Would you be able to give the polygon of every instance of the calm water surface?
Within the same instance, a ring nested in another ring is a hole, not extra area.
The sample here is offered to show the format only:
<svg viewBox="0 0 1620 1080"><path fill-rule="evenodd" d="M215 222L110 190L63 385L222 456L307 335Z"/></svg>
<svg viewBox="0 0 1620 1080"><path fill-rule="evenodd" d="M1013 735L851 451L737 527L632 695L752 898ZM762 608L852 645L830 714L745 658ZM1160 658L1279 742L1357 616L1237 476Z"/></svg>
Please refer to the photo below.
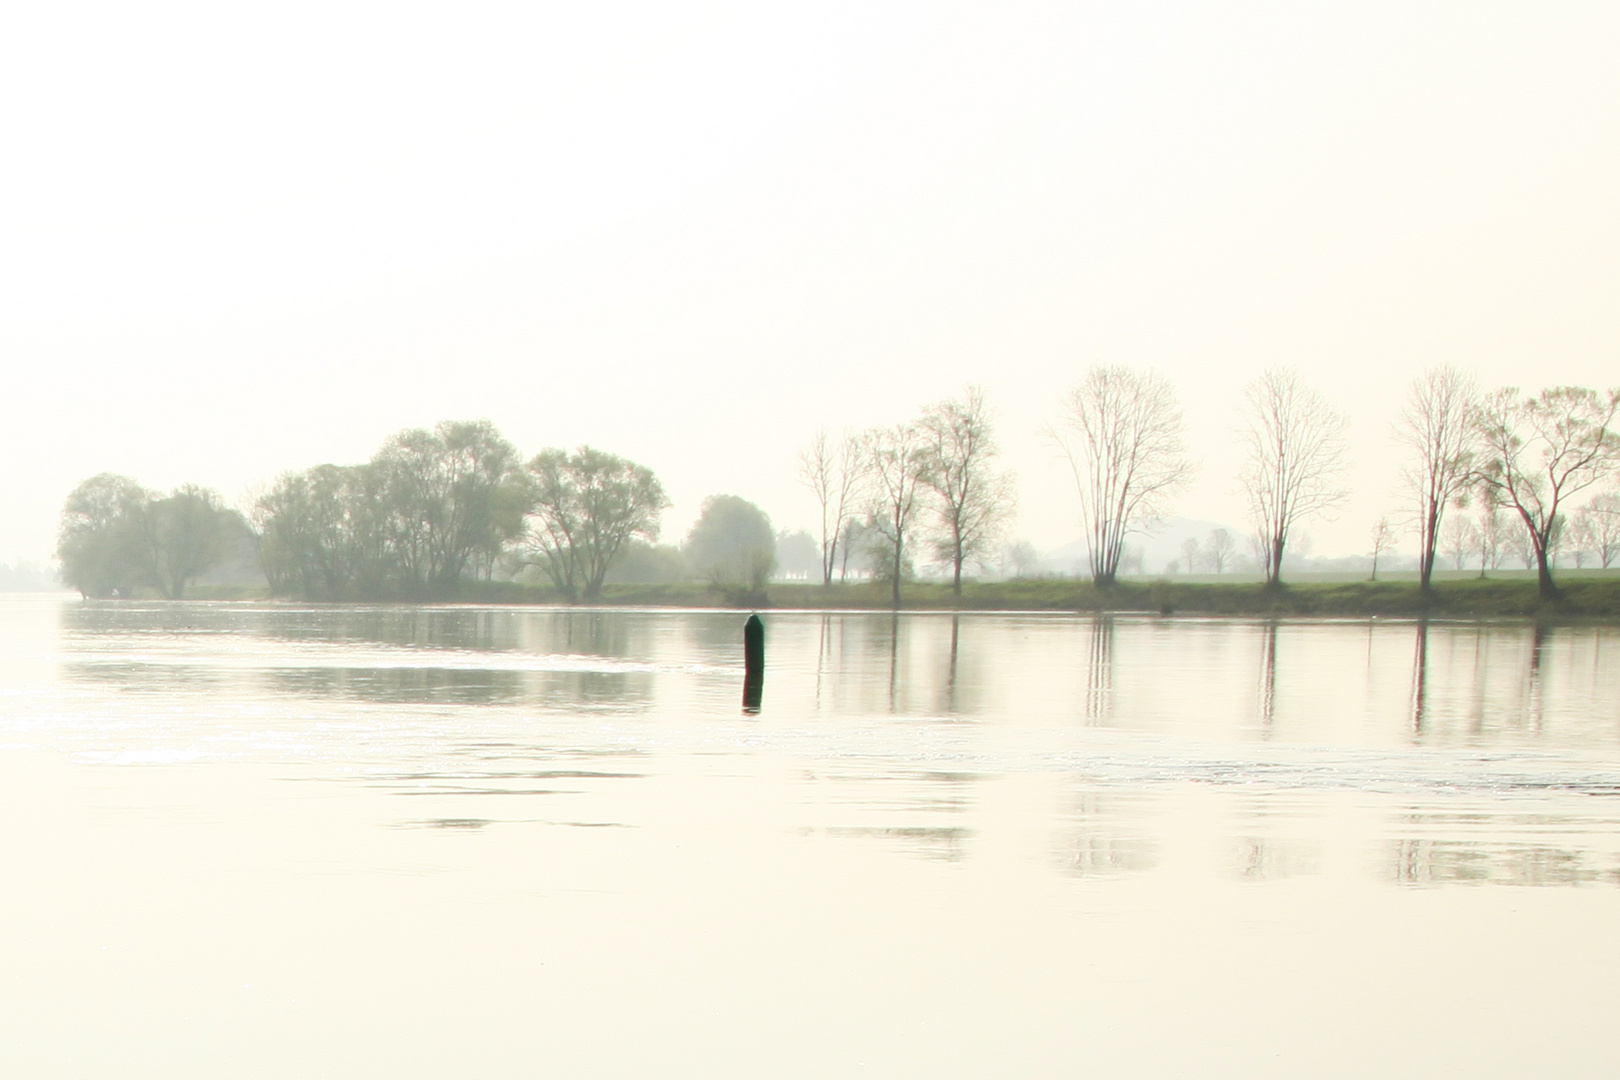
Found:
<svg viewBox="0 0 1620 1080"><path fill-rule="evenodd" d="M741 614L729 612L152 604L0 599L1 1075L39 1077L897 1077L1614 1075L1611 1020L1620 999L1620 630L1504 622L1262 621L982 614L767 613L769 668L761 712L741 712Z"/></svg>

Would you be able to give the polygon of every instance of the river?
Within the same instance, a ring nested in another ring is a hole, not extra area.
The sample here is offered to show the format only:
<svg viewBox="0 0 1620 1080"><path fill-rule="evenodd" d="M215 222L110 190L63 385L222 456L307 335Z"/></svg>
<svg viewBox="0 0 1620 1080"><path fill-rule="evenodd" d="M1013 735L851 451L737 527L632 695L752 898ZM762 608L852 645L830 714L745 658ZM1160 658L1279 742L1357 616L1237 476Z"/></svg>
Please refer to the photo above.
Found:
<svg viewBox="0 0 1620 1080"><path fill-rule="evenodd" d="M766 612L768 670L759 712L742 711L742 612L87 602L19 596L0 600L0 1031L0 1075L35 1077L1284 1077L1613 1075L1610 1029L1620 986L1620 627L1490 622L1253 620L983 613Z"/></svg>

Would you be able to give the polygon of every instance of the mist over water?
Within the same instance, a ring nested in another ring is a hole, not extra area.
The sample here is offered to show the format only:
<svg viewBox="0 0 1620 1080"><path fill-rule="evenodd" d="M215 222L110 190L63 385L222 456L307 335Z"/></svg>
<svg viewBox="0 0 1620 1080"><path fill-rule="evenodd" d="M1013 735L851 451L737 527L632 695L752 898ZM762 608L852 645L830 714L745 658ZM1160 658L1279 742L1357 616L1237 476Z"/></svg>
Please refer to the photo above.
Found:
<svg viewBox="0 0 1620 1080"><path fill-rule="evenodd" d="M1607 1053L1600 1017L1620 999L1620 692L1614 628L1509 622L1281 621L1012 614L766 612L768 668L760 713L742 712L742 612L70 602L48 599L0 601L0 805L8 970L0 1000L13 1018L0 1060L10 1075L704 1075L1414 1075L1535 1072L1555 1041L1563 1075L1602 1075Z"/></svg>

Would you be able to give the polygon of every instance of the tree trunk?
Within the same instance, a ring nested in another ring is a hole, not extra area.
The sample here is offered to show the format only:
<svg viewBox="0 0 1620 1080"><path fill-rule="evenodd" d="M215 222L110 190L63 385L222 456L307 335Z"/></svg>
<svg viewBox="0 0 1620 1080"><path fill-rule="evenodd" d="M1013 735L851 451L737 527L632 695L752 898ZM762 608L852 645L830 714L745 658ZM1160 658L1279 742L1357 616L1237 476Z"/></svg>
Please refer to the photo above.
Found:
<svg viewBox="0 0 1620 1080"><path fill-rule="evenodd" d="M898 611L901 605L900 590L900 584L903 562L903 540L904 534L899 525L899 514L896 513L896 522L891 587L891 606L893 611Z"/></svg>
<svg viewBox="0 0 1620 1080"><path fill-rule="evenodd" d="M1562 598L1561 593L1554 581L1545 551L1537 547L1538 590L1540 598L1547 601L1557 601Z"/></svg>
<svg viewBox="0 0 1620 1080"><path fill-rule="evenodd" d="M960 525L959 523L954 527L953 564L953 594L958 606L960 606L963 553Z"/></svg>
<svg viewBox="0 0 1620 1080"><path fill-rule="evenodd" d="M1557 601L1561 599L1561 594L1552 576L1549 553L1549 547L1554 525L1557 519L1556 512L1547 514L1547 526L1545 532L1533 527L1528 516L1521 509L1520 514L1528 528L1538 573L1538 590L1540 598L1545 601Z"/></svg>
<svg viewBox="0 0 1620 1080"><path fill-rule="evenodd" d="M1423 547L1420 553L1420 591L1426 593L1431 590L1431 583L1438 543L1438 515L1431 504L1420 538Z"/></svg>

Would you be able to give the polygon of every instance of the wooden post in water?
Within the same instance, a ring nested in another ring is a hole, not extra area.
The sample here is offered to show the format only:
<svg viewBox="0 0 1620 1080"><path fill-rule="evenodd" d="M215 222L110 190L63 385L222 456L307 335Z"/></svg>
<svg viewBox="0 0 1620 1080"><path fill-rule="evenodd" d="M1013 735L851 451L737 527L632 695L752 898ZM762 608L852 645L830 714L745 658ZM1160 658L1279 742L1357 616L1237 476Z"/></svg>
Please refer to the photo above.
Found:
<svg viewBox="0 0 1620 1080"><path fill-rule="evenodd" d="M744 626L745 664L745 676L743 696L743 708L745 713L758 714L761 705L765 662L765 630L763 622L755 612L749 616Z"/></svg>

